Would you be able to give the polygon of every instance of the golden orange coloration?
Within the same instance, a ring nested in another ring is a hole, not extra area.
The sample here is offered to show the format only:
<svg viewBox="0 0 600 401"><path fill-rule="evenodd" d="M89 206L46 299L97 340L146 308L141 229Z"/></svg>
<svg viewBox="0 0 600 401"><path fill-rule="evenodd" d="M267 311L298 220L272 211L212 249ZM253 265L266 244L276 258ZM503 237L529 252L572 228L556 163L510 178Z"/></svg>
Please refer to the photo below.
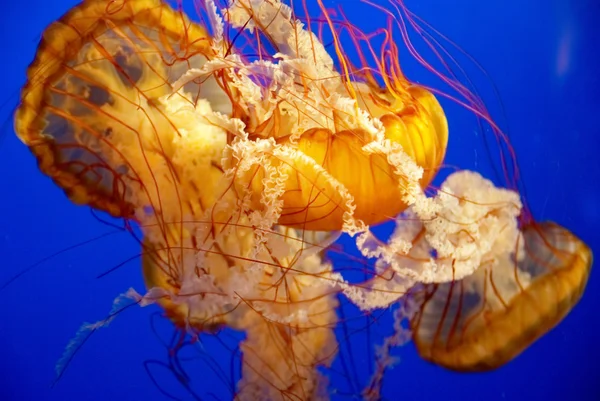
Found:
<svg viewBox="0 0 600 401"><path fill-rule="evenodd" d="M231 0L223 10L212 0L196 3L201 23L196 23L161 0L85 0L45 30L15 117L15 132L37 157L41 171L53 178L75 204L84 204L137 223L142 233L142 270L147 293L127 293L141 305L157 303L178 329L194 337L226 327L244 332L241 376L235 391L236 400L328 399L330 390L321 369L330 367L339 349L335 332L340 293L364 312L401 303L395 318L395 334L386 344L399 345L412 336L423 358L455 370L486 370L505 364L560 321L576 303L583 292L592 262L591 252L580 240L559 225L529 223L522 228L527 212L517 191L497 187L474 171L460 170L450 174L439 189L429 187L443 163L448 143L448 123L443 109L431 90L410 81L402 74L391 21L401 24L402 18L391 17L381 49L375 52L367 36L343 20L335 22L319 0L321 14L314 24L302 22L281 0ZM351 234L361 254L376 261L372 266L363 261L365 282L355 284L326 260L325 252L341 232ZM463 105L485 120L487 115L450 75L441 78L466 99ZM368 226L392 220L397 228L387 242L374 237ZM353 38L351 50L359 54L360 66L351 64L339 40L347 28ZM380 384L383 370L394 361L382 350L373 381ZM320 32L326 28L334 38L335 54L329 53ZM378 399L378 391L372 386L363 395ZM403 332L403 322L411 320L412 334ZM390 0L400 13L402 2Z"/></svg>
<svg viewBox="0 0 600 401"><path fill-rule="evenodd" d="M335 185L340 182L352 196L356 207L353 216L369 225L383 222L405 210L407 206L401 199L407 194L402 188L406 183L402 177L398 177L384 154L365 154L363 147L373 139L362 129L347 130L342 126L336 131L315 128L302 133L297 140L296 148L324 170L317 170L303 159L276 160L277 165L288 164L294 172L288 178L282 198L283 206L278 223L309 230L342 230L343 215L347 210L339 190ZM390 102L391 94L381 93L384 89L374 88L361 95L372 104L365 104L373 117L380 118L385 130L385 138L401 145L403 150L425 171L420 183L423 189L427 187L435 176L443 160L447 146L448 130L446 118L440 104L431 93L419 86L409 86L402 95L407 101ZM258 166L248 173L251 178L249 188L254 195L254 208L260 208L260 194L263 189L263 178L262 167ZM277 138L278 143L289 143L288 136ZM325 172L335 179L335 183L327 176Z"/></svg>
<svg viewBox="0 0 600 401"><path fill-rule="evenodd" d="M408 153L415 162L424 169L424 175L420 182L424 189L431 183L442 163L445 155L448 139L448 129L446 117L440 105L435 96L422 87L416 86L409 86L406 91L408 96L412 97L414 101L404 106L402 110L395 113L387 113L379 116L386 130L386 137L402 146L403 150Z"/></svg>
<svg viewBox="0 0 600 401"><path fill-rule="evenodd" d="M146 288L161 288L169 292L180 294L180 284L167 274L170 266L160 266L161 262L167 264L169 260L169 248L158 250L150 244L146 242L144 245L145 251L142 258L142 272ZM201 331L205 331L212 332L225 324L222 316L213 316L195 317L189 307L185 304L174 303L169 297L161 297L156 301L164 310L167 317L179 328L193 327Z"/></svg>
<svg viewBox="0 0 600 401"><path fill-rule="evenodd" d="M47 29L29 73L15 121L16 132L38 158L41 170L53 178L75 203L86 204L116 216L137 221L144 235L142 271L148 291L143 302L159 304L176 327L192 335L211 332L223 325L244 331L247 337L239 347L244 352L243 377L238 383L237 396L241 399L270 399L277 393L300 399L325 391L317 367L329 365L337 350L334 328L336 323L336 293L327 280L314 280L321 275L327 276L332 268L316 254L331 242L329 234L295 232L291 229L253 226L247 216L253 211L238 208L238 200L222 164L223 152L230 137L228 116L233 114L234 89L228 88L227 70L214 70L206 79L190 80L175 90L175 83L188 71L225 57L203 28L189 20L186 15L157 0L89 0L76 7ZM265 353L265 342L271 346Z"/></svg>
<svg viewBox="0 0 600 401"><path fill-rule="evenodd" d="M592 253L586 245L566 229L553 223L542 223L529 225L523 232L524 247L515 254L516 263L511 257L494 266L482 266L474 274L459 281L435 285L423 295L424 299L420 311L413 320L414 340L420 355L425 359L449 369L460 371L484 371L498 368L516 357L535 341L558 324L571 310L581 298L588 279L592 264Z"/></svg>
<svg viewBox="0 0 600 401"><path fill-rule="evenodd" d="M239 226L229 230L229 235L212 235L209 241L216 241L211 251L203 251L210 248L199 245L179 247L172 238L170 245L154 246L146 241L142 263L145 282L149 292L145 297L158 303L175 326L189 333L213 333L224 326L244 331L246 338L239 346L245 357L242 366L242 379L238 384L237 398L259 400L281 393L282 397L309 399L314 395L322 396L326 390L321 383L322 379L315 366L328 367L337 353L337 343L333 330L337 321L335 311L337 303L325 280L314 281L313 276L327 273L328 267L322 265L315 252L319 247L312 250L304 243L323 243L324 239L320 234L307 234L303 241L293 237L293 229L282 229L268 242L270 246L284 243L297 251L281 259L276 258L279 252L266 253L257 258L260 271L252 267L253 261L247 259L245 250L252 246L253 230L247 226ZM183 275L199 253L204 259L204 263L192 266L199 270L191 281L184 279L175 279L168 273L172 268ZM190 222L185 225L186 229L202 230L207 225ZM210 281L199 292L193 281L205 279ZM227 292L231 289L239 294L232 298ZM184 241L199 237L186 236ZM222 231L225 225L220 225L216 230Z"/></svg>
<svg viewBox="0 0 600 401"><path fill-rule="evenodd" d="M28 70L28 82L22 92L22 100L15 119L15 128L19 137L38 158L40 169L57 183L76 204L86 204L120 217L133 217L132 196L152 197L156 194L144 193L144 184L149 180L157 152L169 157L169 146L160 135L172 136L175 130L155 101L171 91L170 80L176 79L189 67L189 63L211 52L205 30L159 0L101 1L84 1L45 30L35 59ZM142 171L134 169L133 160L145 154L148 159ZM138 131L156 130L155 135L149 135L146 143L141 143Z"/></svg>
<svg viewBox="0 0 600 401"><path fill-rule="evenodd" d="M169 142L174 128L156 99L169 93L172 84L189 66L200 65L199 58L211 59L216 58L205 30L158 0L133 0L108 3L99 0L84 2L47 29L37 55L28 72L29 83L23 90L22 104L17 113L15 127L19 136L38 157L42 171L51 176L76 204L88 204L117 216L132 217L133 209L127 191L143 192L138 181L150 181L149 172L134 167L127 147L138 147L146 153L170 153ZM404 210L402 178L397 176L383 154L367 155L361 148L374 139L361 131L334 122L335 129L313 129L300 134L296 148L311 158L336 180L347 188L356 206L355 217L370 225L385 221ZM448 130L444 113L434 96L421 87L396 85L402 96L387 92L370 84L359 87L362 101L373 117L380 118L385 128L385 137L400 145L425 171L421 184L424 189L430 183L441 164L447 144ZM279 223L310 230L340 230L346 209L336 187L318 171L295 158L288 161L275 159L273 163L289 163L296 174L289 177L282 199L284 203ZM233 96L232 100L221 100L225 113L236 105L235 89L225 89L219 96ZM196 86L192 91L206 93L216 86L227 87L225 79L218 83L187 84ZM250 185L254 194L262 192L262 172L254 171ZM126 107L143 107L146 112L131 120ZM155 130L154 138L148 136L143 144L137 137L140 129ZM280 124L277 142L286 143L288 125ZM231 112L245 120L244 112L236 109ZM150 29L156 26L162 27L158 35ZM145 194L155 202L157 194ZM260 201L256 200L253 207L261 209ZM217 73L213 79L221 80Z"/></svg>

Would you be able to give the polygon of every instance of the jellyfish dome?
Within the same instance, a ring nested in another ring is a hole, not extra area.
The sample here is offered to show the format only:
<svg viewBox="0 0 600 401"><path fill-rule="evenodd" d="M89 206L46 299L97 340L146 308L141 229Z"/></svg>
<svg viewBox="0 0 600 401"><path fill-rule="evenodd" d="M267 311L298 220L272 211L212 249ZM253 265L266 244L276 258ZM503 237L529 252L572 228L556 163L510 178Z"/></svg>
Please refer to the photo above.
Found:
<svg viewBox="0 0 600 401"><path fill-rule="evenodd" d="M157 304L178 330L194 338L228 328L243 332L241 377L235 386L235 400L329 399L333 391L325 373L338 355L340 338L336 334L340 298L366 313L400 305L395 316L394 335L386 341L398 345L412 339L423 359L453 370L476 371L493 369L507 363L554 326L571 310L583 293L592 263L591 250L570 231L554 223L535 223L515 188L500 188L477 172L457 169L438 188L431 185L442 166L451 136L439 93L406 77L400 65L400 50L389 29L380 49L370 44L370 37L317 2L320 16L299 18L291 6L278 0L230 0L226 4L209 0L195 3L199 19L160 0L84 0L46 29L24 86L15 119L16 134L37 158L39 167L72 201L126 220L139 227L145 291L129 290L125 296L142 306ZM374 261L367 277L357 281L331 263L326 253L341 235L350 236L364 260ZM377 399L381 373L393 360L380 352L371 386L361 392L365 398ZM394 233L386 240L378 238L370 227L385 222L395 225ZM345 56L349 47L360 55L358 61ZM353 41L342 42L347 31ZM391 1L401 11L403 2Z"/></svg>

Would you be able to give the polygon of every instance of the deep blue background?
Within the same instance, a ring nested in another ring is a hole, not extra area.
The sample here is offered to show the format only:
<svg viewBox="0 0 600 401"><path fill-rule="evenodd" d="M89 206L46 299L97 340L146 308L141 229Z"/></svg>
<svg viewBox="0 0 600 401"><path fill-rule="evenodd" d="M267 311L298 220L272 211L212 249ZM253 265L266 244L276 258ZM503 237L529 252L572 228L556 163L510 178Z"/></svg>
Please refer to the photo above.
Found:
<svg viewBox="0 0 600 401"><path fill-rule="evenodd" d="M407 2L412 9L480 61L499 90L505 112L505 119L487 81L480 77L480 82L489 86L480 93L502 126L509 129L518 155L531 209L538 219L551 219L567 226L587 242L596 253L600 252L600 115L598 50L600 46L599 3L594 0L454 0L416 0ZM117 234L67 252L41 265L0 293L0 400L148 400L163 399L142 368L144 359L164 357L164 349L149 328L150 309L131 309L93 337L78 354L63 379L51 390L49 386L54 378L54 365L82 322L98 320L106 315L115 296L132 286L142 291L139 267L136 260L103 279L94 279L99 273L139 253L135 242L126 234ZM9 114L17 101L17 91L24 81L26 66L32 58L42 29L76 3L68 0L25 0L4 2L0 10L0 100L7 101L0 116L7 124L2 128L0 147L0 283L44 257L111 230L94 219L87 208L73 206L58 188L38 172L32 156L13 136ZM600 400L600 341L596 338L600 328L600 275L593 271L586 293L577 308L559 326L506 367L491 373L470 376L450 373L420 361L410 345L398 351L403 360L386 377L385 391L389 399L418 400ZM484 165L487 157L468 144L477 139L476 124L448 111L451 127L448 162L466 167ZM354 10L354 2L347 1L344 6L350 18L368 31L381 21ZM365 361L358 357L365 345L359 340L352 343L359 375L364 372ZM201 367L190 373L199 388L207 377Z"/></svg>

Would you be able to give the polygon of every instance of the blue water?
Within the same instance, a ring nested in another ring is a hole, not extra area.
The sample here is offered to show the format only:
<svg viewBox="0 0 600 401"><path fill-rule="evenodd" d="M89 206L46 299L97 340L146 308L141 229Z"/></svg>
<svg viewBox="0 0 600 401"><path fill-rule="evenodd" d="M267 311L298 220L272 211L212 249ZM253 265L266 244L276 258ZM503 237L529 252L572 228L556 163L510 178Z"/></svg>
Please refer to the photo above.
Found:
<svg viewBox="0 0 600 401"><path fill-rule="evenodd" d="M68 247L112 230L95 219L87 208L73 206L53 183L38 172L33 156L13 137L9 114L17 101L16 92L25 80L25 69L34 54L41 30L77 2L62 0L5 1L0 16L0 100L7 101L0 116L5 123L0 141L0 283L40 260L62 249L66 252L42 264L0 292L0 400L22 401L61 400L164 400L143 367L144 360L165 359L166 351L150 328L150 316L156 309L131 309L119 317L107 328L96 333L80 350L59 383L50 388L55 377L54 366L82 322L99 320L107 314L115 297L131 286L144 290L136 259L101 280L95 276L140 253L136 243L126 234L118 233L72 250ZM468 70L483 87L481 94L504 129L508 128L519 159L523 181L527 189L529 206L538 220L552 219L573 230L598 254L600 250L600 95L600 77L598 60L600 4L594 0L501 0L417 0L407 2L410 8L474 56L490 75L491 81L472 67ZM596 335L600 330L600 275L593 271L584 297L565 321L507 366L491 373L470 375L452 373L419 360L411 344L397 351L402 361L385 375L384 392L389 400L600 400L599 342ZM470 145L481 134L465 113L449 113L450 129L449 163L486 170L487 156ZM352 363L361 378L366 372L364 335L351 341ZM189 372L196 388L206 388L215 383L201 363ZM380 22L355 11L354 1L345 1L345 9L358 25L370 29ZM165 372L154 374L179 398L190 399ZM490 81L498 87L503 109L491 89ZM215 350L217 358L227 356L222 350Z"/></svg>

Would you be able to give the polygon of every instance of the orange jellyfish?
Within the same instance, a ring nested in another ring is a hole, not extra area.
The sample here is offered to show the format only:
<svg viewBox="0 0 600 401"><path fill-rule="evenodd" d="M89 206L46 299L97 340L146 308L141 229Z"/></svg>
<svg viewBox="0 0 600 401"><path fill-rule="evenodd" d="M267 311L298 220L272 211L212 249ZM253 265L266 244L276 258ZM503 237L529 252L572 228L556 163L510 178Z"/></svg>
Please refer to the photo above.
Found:
<svg viewBox="0 0 600 401"><path fill-rule="evenodd" d="M443 163L449 136L445 113L433 90L410 81L402 72L399 51L389 16L404 9L401 2L391 1L393 11L380 10L389 21L380 50L371 45L371 38L342 17L338 19L318 1L321 14L303 23L289 6L278 0L233 0L221 9L211 0L196 3L200 23L160 0L84 0L47 29L28 75L15 120L16 133L38 159L39 166L76 204L84 204L140 225L143 273L147 291L143 295L131 290L126 295L141 305L158 304L178 329L194 337L226 327L246 333L239 346L244 358L234 397L238 399L328 399L330 390L323 369L330 367L340 348L335 331L340 294L366 312L402 303L408 306L397 314L397 322L411 320L411 334L423 358L458 370L481 370L506 363L553 326L575 305L585 286L592 260L588 247L560 226L527 221L519 193L497 187L477 174L462 170L453 174L438 188L429 187ZM377 260L370 279L356 284L334 268L323 254L341 233L350 234L364 257ZM377 239L369 226L387 221L394 221L397 229L388 242ZM487 119L466 89L456 84L451 87L467 97L462 103ZM345 55L349 47L360 56L353 62ZM362 394L377 397L373 385ZM332 51L324 44L327 34L332 38ZM348 33L352 41L343 44L343 33Z"/></svg>
<svg viewBox="0 0 600 401"><path fill-rule="evenodd" d="M473 274L461 280L435 285L419 296L423 298L420 308L413 321L414 340L421 356L430 361L453 370L464 371L482 371L497 368L510 361L562 320L582 296L590 272L592 257L590 249L570 232L557 224L547 223L526 226L521 239L522 243L510 258L505 258L496 264L484 264Z"/></svg>

